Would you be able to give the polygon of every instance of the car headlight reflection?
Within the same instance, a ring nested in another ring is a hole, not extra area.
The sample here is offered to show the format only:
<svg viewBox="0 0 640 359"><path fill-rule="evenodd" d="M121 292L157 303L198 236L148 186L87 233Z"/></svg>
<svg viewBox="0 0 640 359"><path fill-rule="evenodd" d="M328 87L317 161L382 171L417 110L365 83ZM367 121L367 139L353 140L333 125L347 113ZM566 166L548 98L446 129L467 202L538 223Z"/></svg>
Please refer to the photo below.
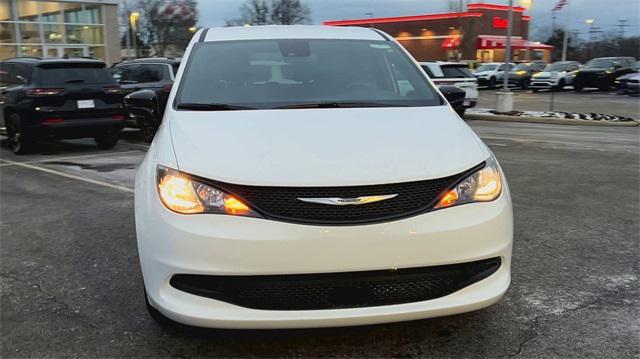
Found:
<svg viewBox="0 0 640 359"><path fill-rule="evenodd" d="M241 200L215 187L194 180L178 171L164 167L159 166L157 172L157 185L158 193L162 203L170 210L182 214L193 214L206 213L231 215L253 217L262 217Z"/></svg>
<svg viewBox="0 0 640 359"><path fill-rule="evenodd" d="M476 202L485 202L492 201L498 198L502 190L502 179L500 169L495 159L492 157L486 161L485 167L471 174L459 183L452 189L443 194L434 208L438 209Z"/></svg>

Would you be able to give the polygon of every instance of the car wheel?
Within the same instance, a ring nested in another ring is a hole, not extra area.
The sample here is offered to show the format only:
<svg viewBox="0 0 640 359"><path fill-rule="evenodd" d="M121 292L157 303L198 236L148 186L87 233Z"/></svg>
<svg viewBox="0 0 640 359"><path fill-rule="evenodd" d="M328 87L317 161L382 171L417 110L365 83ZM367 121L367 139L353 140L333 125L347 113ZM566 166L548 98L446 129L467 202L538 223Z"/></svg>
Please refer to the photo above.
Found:
<svg viewBox="0 0 640 359"><path fill-rule="evenodd" d="M535 93L539 91L539 89L535 88L531 89L532 91L533 92Z"/></svg>
<svg viewBox="0 0 640 359"><path fill-rule="evenodd" d="M116 132L109 132L104 134L97 136L94 138L98 148L103 149L110 149L114 147L118 141L119 140L118 133Z"/></svg>
<svg viewBox="0 0 640 359"><path fill-rule="evenodd" d="M561 91L563 90L565 86L565 82L564 79L561 79L558 84L553 90L556 91Z"/></svg>
<svg viewBox="0 0 640 359"><path fill-rule="evenodd" d="M146 118L142 119L139 118L137 121L141 134L141 136L144 142L150 143L154 140L152 139L154 138L158 128L147 119Z"/></svg>
<svg viewBox="0 0 640 359"><path fill-rule="evenodd" d="M528 87L528 82L529 81L525 80L522 82L521 89L526 90L527 90L529 86Z"/></svg>
<svg viewBox="0 0 640 359"><path fill-rule="evenodd" d="M583 91L583 86L581 84L577 84L577 83L573 85L574 89L575 92L579 92Z"/></svg>
<svg viewBox="0 0 640 359"><path fill-rule="evenodd" d="M610 90L610 87L608 86L602 86L598 88L599 90L600 91L605 92Z"/></svg>
<svg viewBox="0 0 640 359"><path fill-rule="evenodd" d="M492 77L489 79L488 86L490 89L494 89L496 86L496 78L494 77Z"/></svg>
<svg viewBox="0 0 640 359"><path fill-rule="evenodd" d="M16 154L27 154L31 152L34 148L34 140L27 134L23 131L22 126L21 120L19 115L14 113L8 116L6 125L7 129L8 141L12 150Z"/></svg>

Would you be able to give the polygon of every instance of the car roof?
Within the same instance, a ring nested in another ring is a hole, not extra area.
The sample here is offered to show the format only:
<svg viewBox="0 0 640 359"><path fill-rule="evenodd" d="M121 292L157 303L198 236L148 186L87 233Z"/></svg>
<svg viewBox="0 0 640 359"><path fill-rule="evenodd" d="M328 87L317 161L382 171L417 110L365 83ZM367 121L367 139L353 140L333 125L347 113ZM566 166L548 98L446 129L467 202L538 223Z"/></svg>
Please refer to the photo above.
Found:
<svg viewBox="0 0 640 359"><path fill-rule="evenodd" d="M384 41L388 39L376 30L370 28L354 27L322 26L308 25L270 25L264 26L225 27L204 29L195 36L203 36L202 31L206 31L203 41L208 42L220 41L249 40L288 39L338 39L361 40L375 40Z"/></svg>
<svg viewBox="0 0 640 359"><path fill-rule="evenodd" d="M151 57L149 58L142 58L122 61L115 66L117 66L125 64L144 63L153 63L174 64L179 64L180 60L172 58L160 57Z"/></svg>
<svg viewBox="0 0 640 359"><path fill-rule="evenodd" d="M432 62L434 61L431 61L427 62L419 62L420 65L432 65L451 66L468 66L468 64L466 63L456 62L438 61Z"/></svg>
<svg viewBox="0 0 640 359"><path fill-rule="evenodd" d="M51 58L29 57L17 57L4 60L3 62L8 62L23 63L32 65L36 66L40 65L53 64L61 64L65 63L78 64L84 63L91 64L104 64L103 61L91 58Z"/></svg>

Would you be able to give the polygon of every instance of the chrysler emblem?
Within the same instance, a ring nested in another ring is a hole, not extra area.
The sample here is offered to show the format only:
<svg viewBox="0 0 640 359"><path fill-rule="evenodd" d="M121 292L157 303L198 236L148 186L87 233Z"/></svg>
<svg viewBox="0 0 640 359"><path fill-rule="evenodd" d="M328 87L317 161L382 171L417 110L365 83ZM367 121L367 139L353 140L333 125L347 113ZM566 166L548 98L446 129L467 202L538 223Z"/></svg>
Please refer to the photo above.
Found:
<svg viewBox="0 0 640 359"><path fill-rule="evenodd" d="M341 206L352 205L361 205L365 204L378 202L394 198L398 196L398 194L393 194L389 195L385 195L365 196L354 198L299 198L297 199L303 202L321 204Z"/></svg>

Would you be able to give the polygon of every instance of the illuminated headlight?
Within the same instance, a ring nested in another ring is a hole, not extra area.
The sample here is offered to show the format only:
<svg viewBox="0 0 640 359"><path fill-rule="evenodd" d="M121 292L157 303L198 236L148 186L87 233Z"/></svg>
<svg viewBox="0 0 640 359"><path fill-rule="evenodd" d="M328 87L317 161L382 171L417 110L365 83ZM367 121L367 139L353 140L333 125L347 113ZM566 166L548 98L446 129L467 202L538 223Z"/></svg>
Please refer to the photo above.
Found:
<svg viewBox="0 0 640 359"><path fill-rule="evenodd" d="M527 74L527 71L523 70L519 70L521 71L517 71L516 74L519 75L523 75Z"/></svg>
<svg viewBox="0 0 640 359"><path fill-rule="evenodd" d="M253 217L262 217L239 199L213 186L199 182L175 170L160 166L157 168L157 189L160 198L165 207L172 211L182 214L199 214L203 213L220 214Z"/></svg>
<svg viewBox="0 0 640 359"><path fill-rule="evenodd" d="M492 157L486 161L485 167L471 174L460 182L452 189L443 194L434 208L439 209L465 204L477 202L486 202L495 200L500 196L502 189L502 185L501 172L496 160Z"/></svg>
<svg viewBox="0 0 640 359"><path fill-rule="evenodd" d="M532 75L533 78L537 78L542 76L542 73L537 73Z"/></svg>

